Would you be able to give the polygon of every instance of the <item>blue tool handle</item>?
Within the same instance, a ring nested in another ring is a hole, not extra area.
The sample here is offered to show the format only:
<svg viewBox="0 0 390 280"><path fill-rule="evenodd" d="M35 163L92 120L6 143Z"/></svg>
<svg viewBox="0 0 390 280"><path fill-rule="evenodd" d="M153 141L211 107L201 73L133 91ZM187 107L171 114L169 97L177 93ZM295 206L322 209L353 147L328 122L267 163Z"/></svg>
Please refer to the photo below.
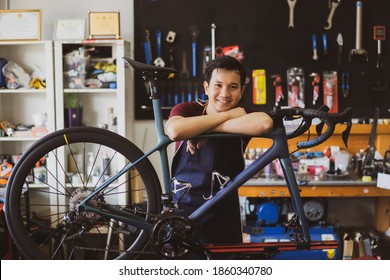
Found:
<svg viewBox="0 0 390 280"><path fill-rule="evenodd" d="M192 76L195 77L196 77L197 73L196 68L197 70L196 63L196 54L197 44L198 43L194 42L192 44Z"/></svg>
<svg viewBox="0 0 390 280"><path fill-rule="evenodd" d="M317 49L317 38L315 33L314 35L313 33L312 38L313 49Z"/></svg>
<svg viewBox="0 0 390 280"><path fill-rule="evenodd" d="M174 105L176 105L180 103L180 98L179 93L176 92L174 95Z"/></svg>
<svg viewBox="0 0 390 280"><path fill-rule="evenodd" d="M191 92L188 92L187 95L187 100L188 102L193 101L193 96Z"/></svg>
<svg viewBox="0 0 390 280"><path fill-rule="evenodd" d="M144 42L144 46L145 58L145 63L147 64L151 64L150 50L150 46L149 42L145 41L147 42Z"/></svg>
<svg viewBox="0 0 390 280"><path fill-rule="evenodd" d="M156 34L157 50L157 57L161 57L161 46L162 34L161 30L156 30Z"/></svg>
<svg viewBox="0 0 390 280"><path fill-rule="evenodd" d="M323 36L323 46L324 52L326 55L327 51L327 35L325 34L323 34L322 38Z"/></svg>

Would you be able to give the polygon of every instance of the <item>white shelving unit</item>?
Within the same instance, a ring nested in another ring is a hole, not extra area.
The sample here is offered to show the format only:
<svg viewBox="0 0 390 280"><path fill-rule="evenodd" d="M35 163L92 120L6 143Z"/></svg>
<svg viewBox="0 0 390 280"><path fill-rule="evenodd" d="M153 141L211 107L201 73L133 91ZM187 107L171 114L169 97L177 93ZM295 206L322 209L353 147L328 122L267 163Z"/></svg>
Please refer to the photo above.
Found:
<svg viewBox="0 0 390 280"><path fill-rule="evenodd" d="M0 89L0 120L10 120L14 125L19 124L33 124L32 114L42 113L47 115L47 128L49 133L55 131L55 109L54 86L53 61L53 49L51 41L10 41L8 42L0 42L0 56L10 61L13 61L19 65L28 73L32 73L37 66L45 75L46 79L46 89L31 89L27 88L13 89ZM1 144L8 143L31 141L35 141L36 138L26 137L11 138L7 137L0 137ZM1 153L8 151L12 153L19 153L24 151L12 150L3 150L0 148Z"/></svg>
<svg viewBox="0 0 390 280"><path fill-rule="evenodd" d="M0 43L0 57L4 58L8 61L13 61L24 69L27 73L31 74L37 66L44 74L46 79L46 89L31 89L27 88L11 89L0 89L0 121L9 120L13 125L22 124L29 125L33 124L32 114L46 114L47 118L47 129L48 133L55 131L55 105L53 59L53 46L52 41L4 41ZM40 138L29 135L11 137L0 137L0 155L9 155L16 156L20 155L33 143ZM56 199L56 195L40 193L42 200L52 199ZM54 170L56 165L49 157L46 164L49 169ZM43 188L44 184L31 184L30 187ZM41 211L47 211L47 209L41 209ZM1 191L5 191L2 187Z"/></svg>
<svg viewBox="0 0 390 280"><path fill-rule="evenodd" d="M65 122L64 118L65 96L70 93L76 94L78 102L83 108L82 124L87 126L98 127L109 125L109 109L113 107L113 113L117 120L117 126L115 131L119 134L126 137L131 137L131 131L128 131L126 123L133 118L128 112L131 107L133 97L129 96L129 91L130 71L126 70L123 59L124 56L130 56L130 43L124 40L85 40L81 41L54 41L55 78L56 104L56 125L57 129L65 128ZM91 88L79 86L78 88L69 88L69 84L66 74L66 64L63 57L68 53L75 50L79 50L79 48L88 49L95 48L98 53L103 53L107 56L97 58L91 52L92 61L104 61L115 62L116 66L116 88ZM68 156L65 151L60 151L58 158L66 168ZM125 204L127 199L124 195L116 203ZM59 174L59 180L65 182L66 178L63 174ZM123 167L125 162L124 158L121 162L116 164ZM123 190L127 187L125 183L122 185Z"/></svg>
<svg viewBox="0 0 390 280"><path fill-rule="evenodd" d="M76 93L79 102L83 107L83 124L96 127L108 123L109 116L108 112L109 108L113 108L113 113L117 120L116 133L126 137L132 137L131 122L134 118L132 106L134 97L130 95L131 78L132 72L125 69L123 57L130 56L130 43L124 40L88 40L84 41L16 41L0 42L0 56L10 61L14 61L31 74L37 65L46 75L46 88L38 90L32 89L0 89L0 120L8 120L15 124L33 124L32 114L42 113L47 115L47 125L48 133L64 128L64 95L71 93ZM64 54L71 50L76 50L81 47L99 49L104 47L104 52L108 52L109 56L98 58L104 60L116 61L116 88L100 88L94 89L86 88L70 89L64 81ZM0 154L20 155L33 143L40 138L27 135L22 137L0 137ZM66 201L61 201L54 191L47 192L47 184L30 183L30 188L43 189L34 193L36 201L42 201L42 205L50 201L52 205L58 204L65 205ZM66 181L65 175L58 171L57 159L62 166L67 166L67 153L59 151L57 158L48 156L47 161L47 169L54 174L59 174L59 182L64 185ZM58 209L52 209L44 207L36 207L30 210L42 215L58 212ZM121 196L115 203L125 204L127 197ZM49 185L56 185L57 181L52 182L54 176L48 176ZM117 166L124 166L125 159L121 159ZM52 222L59 218L51 216ZM127 184L123 184L123 188L127 188Z"/></svg>
<svg viewBox="0 0 390 280"><path fill-rule="evenodd" d="M117 118L117 133L124 136L128 134L126 130L126 113L128 100L129 96L127 96L128 90L125 86L125 81L129 79L129 71L125 71L124 62L122 58L125 56L130 56L130 43L124 40L85 40L81 41L54 41L55 62L56 106L56 119L57 129L64 128L64 96L69 93L77 93L78 102L83 106L83 124L91 126L97 126L108 123L108 108L114 108L114 114ZM104 88L69 88L64 81L64 55L71 50L77 50L81 47L86 49L95 48L105 48L110 50L111 56L98 59L116 61L117 74L116 89Z"/></svg>

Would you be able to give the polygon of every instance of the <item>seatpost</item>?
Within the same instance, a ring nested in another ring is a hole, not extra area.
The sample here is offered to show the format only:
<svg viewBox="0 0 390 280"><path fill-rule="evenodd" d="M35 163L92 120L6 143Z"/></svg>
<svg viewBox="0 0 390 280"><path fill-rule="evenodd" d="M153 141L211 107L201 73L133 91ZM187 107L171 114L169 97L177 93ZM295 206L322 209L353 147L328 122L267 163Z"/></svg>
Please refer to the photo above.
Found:
<svg viewBox="0 0 390 280"><path fill-rule="evenodd" d="M166 137L164 130L163 121L163 119L161 107L160 95L157 88L157 82L156 78L152 78L144 77L145 82L148 90L149 98L152 99L152 104L157 134L159 142L160 141L164 138Z"/></svg>

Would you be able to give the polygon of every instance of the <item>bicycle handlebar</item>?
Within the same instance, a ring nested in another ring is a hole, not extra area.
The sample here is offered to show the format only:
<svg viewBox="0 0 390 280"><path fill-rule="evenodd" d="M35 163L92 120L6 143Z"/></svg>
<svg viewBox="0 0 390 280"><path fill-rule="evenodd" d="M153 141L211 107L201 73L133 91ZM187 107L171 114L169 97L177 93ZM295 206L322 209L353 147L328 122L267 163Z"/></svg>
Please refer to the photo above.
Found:
<svg viewBox="0 0 390 280"><path fill-rule="evenodd" d="M294 138L301 135L309 129L314 118L318 118L323 121L319 125L323 125L324 122L327 126L326 131L322 134L317 131L319 135L318 137L313 139L297 143L297 147L300 149L313 147L322 143L328 139L333 133L335 128L335 125L339 123L347 123L347 129L343 133L343 138L345 145L347 141L351 127L351 119L353 115L353 110L348 107L343 112L339 113L328 113L329 108L323 107L317 110L316 109L288 108L284 109L276 108L272 111L272 113L277 121L281 121L284 119L295 119L298 117L303 117L304 124L292 133L287 134L288 139Z"/></svg>

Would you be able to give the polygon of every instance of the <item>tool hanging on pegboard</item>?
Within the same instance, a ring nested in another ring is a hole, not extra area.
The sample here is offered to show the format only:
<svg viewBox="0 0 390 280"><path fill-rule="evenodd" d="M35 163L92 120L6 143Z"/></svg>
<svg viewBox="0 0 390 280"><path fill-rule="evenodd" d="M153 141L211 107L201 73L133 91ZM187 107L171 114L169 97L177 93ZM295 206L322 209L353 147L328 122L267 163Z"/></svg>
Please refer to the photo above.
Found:
<svg viewBox="0 0 390 280"><path fill-rule="evenodd" d="M367 50L363 49L362 44L362 34L363 14L363 4L361 1L357 1L356 4L356 36L355 49L350 50L349 60L351 60L351 57L355 55L362 55L366 57L366 61L368 61L368 55Z"/></svg>
<svg viewBox="0 0 390 280"><path fill-rule="evenodd" d="M275 74L270 77L274 79L273 84L275 88L275 106L279 106L281 101L284 100L283 90L282 86L283 86L282 80L280 75Z"/></svg>
<svg viewBox="0 0 390 280"><path fill-rule="evenodd" d="M157 31L156 29L156 38L157 52L157 56L154 61L154 65L160 67L164 67L165 65L165 63L163 59L162 58L162 31L158 29Z"/></svg>
<svg viewBox="0 0 390 280"><path fill-rule="evenodd" d="M350 92L349 77L349 73L347 72L342 72L341 77L342 77L342 81L341 88L343 95L344 98L346 98L348 97Z"/></svg>
<svg viewBox="0 0 390 280"><path fill-rule="evenodd" d="M337 39L336 39L338 46L338 65L341 66L343 61L343 37L341 33L338 33Z"/></svg>
<svg viewBox="0 0 390 280"><path fill-rule="evenodd" d="M327 25L323 28L326 30L330 30L332 27L332 23L333 17L337 7L338 7L341 1L342 0L333 0L331 3L331 5L329 13L327 20Z"/></svg>
<svg viewBox="0 0 390 280"><path fill-rule="evenodd" d="M147 64L151 64L152 62L152 54L150 38L150 34L149 30L145 30L145 36L144 47L145 63Z"/></svg>
<svg viewBox="0 0 390 280"><path fill-rule="evenodd" d="M174 68L176 68L174 52L174 45L176 37L176 32L172 31L169 31L167 34L165 41L168 49L169 55L169 67L176 69ZM171 79L175 77L175 75L174 73L170 73L168 76L169 79Z"/></svg>
<svg viewBox="0 0 390 280"><path fill-rule="evenodd" d="M377 43L377 50L376 71L375 80L371 86L371 90L374 92L382 92L387 90L388 88L388 84L382 81L385 80L384 73L384 64L382 58L382 41L384 41L386 36L385 35L386 31L385 26L380 25L374 26L373 33L373 39L378 42Z"/></svg>
<svg viewBox="0 0 390 280"><path fill-rule="evenodd" d="M252 86L253 104L259 105L263 105L266 104L266 73L264 69L256 69L252 71Z"/></svg>
<svg viewBox="0 0 390 280"><path fill-rule="evenodd" d="M192 39L192 77L196 78L197 76L197 42L200 31L200 29L196 26L190 26L189 29Z"/></svg>
<svg viewBox="0 0 390 280"><path fill-rule="evenodd" d="M386 40L385 39L385 26L374 26L374 40L378 41L377 42L377 59L376 66L378 69L383 67L383 61L381 60L382 50L382 41Z"/></svg>
<svg viewBox="0 0 390 280"><path fill-rule="evenodd" d="M316 105L317 101L319 97L320 91L320 74L318 73L311 73L310 76L311 77L313 78L312 83L313 91L312 104L315 105Z"/></svg>
<svg viewBox="0 0 390 280"><path fill-rule="evenodd" d="M211 25L211 58L213 61L216 57L215 48L216 50L216 38L215 31L217 26L213 23Z"/></svg>
<svg viewBox="0 0 390 280"><path fill-rule="evenodd" d="M323 74L323 83L324 101L324 105L328 106L330 108L329 113L337 113L338 111L338 84L337 71L324 71Z"/></svg>
<svg viewBox="0 0 390 280"><path fill-rule="evenodd" d="M289 7L289 22L288 27L290 28L294 28L294 11L297 0L287 0Z"/></svg>
<svg viewBox="0 0 390 280"><path fill-rule="evenodd" d="M291 107L298 107L305 108L305 102L304 98L305 94L304 92L305 86L305 81L304 72L303 68L297 67L292 67L294 68L289 68L287 71L287 76L288 98L288 106Z"/></svg>

